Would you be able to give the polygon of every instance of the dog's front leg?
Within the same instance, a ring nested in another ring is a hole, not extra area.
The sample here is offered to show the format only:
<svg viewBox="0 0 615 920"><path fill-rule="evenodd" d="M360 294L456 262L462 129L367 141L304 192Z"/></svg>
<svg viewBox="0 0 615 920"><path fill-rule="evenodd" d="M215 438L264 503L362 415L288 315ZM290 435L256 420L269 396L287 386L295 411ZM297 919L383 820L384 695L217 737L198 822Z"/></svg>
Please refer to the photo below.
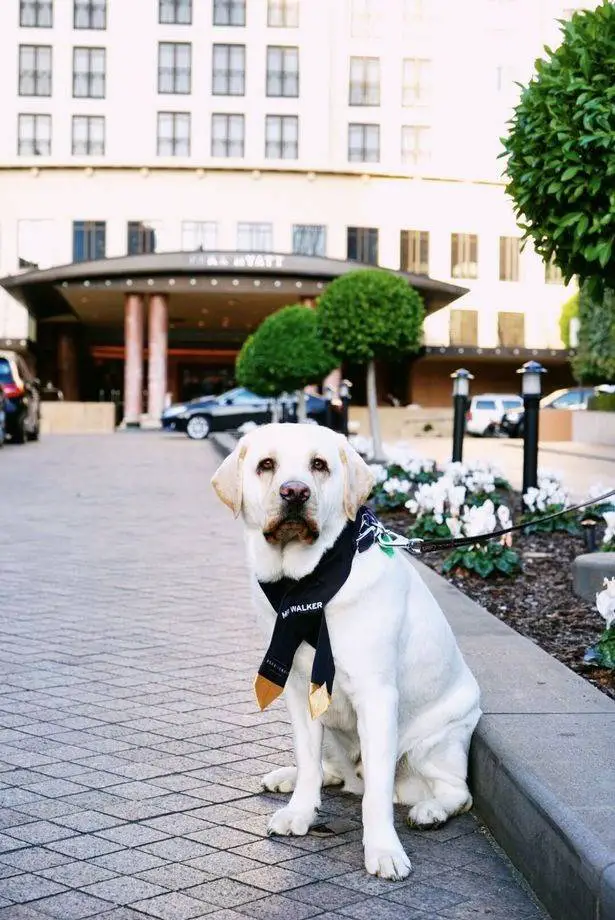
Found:
<svg viewBox="0 0 615 920"><path fill-rule="evenodd" d="M394 827L393 809L394 782L397 757L397 722L398 694L396 688L377 684L369 684L361 688L360 699L355 700L365 785L363 800L363 836L365 864L368 873L384 878L395 880L403 879L409 874L411 867L410 861L402 847Z"/></svg>
<svg viewBox="0 0 615 920"><path fill-rule="evenodd" d="M319 719L312 720L308 708L308 685L302 681L296 682L291 675L285 689L285 699L292 723L297 770L295 788L288 805L275 813L270 820L268 827L268 834L304 836L315 818L321 803L321 790L323 779L322 752L323 727Z"/></svg>

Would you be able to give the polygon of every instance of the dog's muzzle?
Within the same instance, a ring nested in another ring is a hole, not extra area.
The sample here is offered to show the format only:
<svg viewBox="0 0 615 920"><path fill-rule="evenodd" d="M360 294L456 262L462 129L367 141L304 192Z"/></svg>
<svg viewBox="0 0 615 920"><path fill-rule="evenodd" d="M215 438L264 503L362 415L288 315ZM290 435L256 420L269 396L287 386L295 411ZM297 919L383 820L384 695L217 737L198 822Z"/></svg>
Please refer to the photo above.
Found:
<svg viewBox="0 0 615 920"><path fill-rule="evenodd" d="M319 530L315 523L307 512L306 506L311 496L311 489L306 483L296 480L290 480L285 482L280 486L279 493L282 500L281 514L264 529L264 536L269 543L285 545L293 540L309 544L313 544L319 535Z"/></svg>

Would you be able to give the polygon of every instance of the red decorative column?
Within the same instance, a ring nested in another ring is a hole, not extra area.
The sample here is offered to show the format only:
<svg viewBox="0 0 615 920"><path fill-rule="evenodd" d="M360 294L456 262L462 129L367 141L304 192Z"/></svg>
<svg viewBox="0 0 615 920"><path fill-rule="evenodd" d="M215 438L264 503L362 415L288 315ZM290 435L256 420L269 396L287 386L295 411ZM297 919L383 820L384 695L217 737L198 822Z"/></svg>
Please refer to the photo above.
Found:
<svg viewBox="0 0 615 920"><path fill-rule="evenodd" d="M139 294L130 294L125 296L125 331L124 400L124 424L128 427L140 427L142 410L143 366L143 336L144 302L143 296Z"/></svg>
<svg viewBox="0 0 615 920"><path fill-rule="evenodd" d="M149 357L148 380L148 415L150 422L159 423L164 409L167 389L168 316L168 299L166 295L158 294L151 294L149 301L149 340L148 353Z"/></svg>

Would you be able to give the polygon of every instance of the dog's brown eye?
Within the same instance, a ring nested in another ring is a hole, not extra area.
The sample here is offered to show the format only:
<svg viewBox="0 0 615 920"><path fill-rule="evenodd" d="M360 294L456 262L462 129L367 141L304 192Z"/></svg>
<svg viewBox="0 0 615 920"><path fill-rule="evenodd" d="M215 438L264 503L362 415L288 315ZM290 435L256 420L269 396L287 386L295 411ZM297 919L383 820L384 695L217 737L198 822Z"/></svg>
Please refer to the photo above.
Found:
<svg viewBox="0 0 615 920"><path fill-rule="evenodd" d="M258 463L257 470L258 473L273 471L275 468L275 461L271 458L264 458Z"/></svg>
<svg viewBox="0 0 615 920"><path fill-rule="evenodd" d="M322 472L327 472L329 468L327 463L324 459L317 457L313 458L311 463L311 467L313 471Z"/></svg>

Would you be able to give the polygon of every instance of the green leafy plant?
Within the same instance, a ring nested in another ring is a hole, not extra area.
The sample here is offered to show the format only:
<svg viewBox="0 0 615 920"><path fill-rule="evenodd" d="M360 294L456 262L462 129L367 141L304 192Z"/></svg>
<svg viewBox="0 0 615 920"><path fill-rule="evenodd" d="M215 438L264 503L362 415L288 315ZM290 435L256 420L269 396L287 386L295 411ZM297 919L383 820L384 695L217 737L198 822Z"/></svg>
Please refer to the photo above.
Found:
<svg viewBox="0 0 615 920"><path fill-rule="evenodd" d="M262 396L277 396L284 392L299 390L311 383L320 382L336 365L336 360L323 342L314 310L302 305L294 305L282 309L266 318L253 335L246 340L237 358L236 365L236 379L239 384Z"/></svg>
<svg viewBox="0 0 615 920"><path fill-rule="evenodd" d="M484 579L493 575L502 574L511 576L521 571L521 561L518 553L500 542L493 541L481 546L477 545L461 547L453 551L442 564L442 573L448 573L460 570L477 574Z"/></svg>
<svg viewBox="0 0 615 920"><path fill-rule="evenodd" d="M562 23L563 40L555 51L545 47L545 57L536 63L536 73L522 94L513 116L509 134L503 141L509 181L507 186L526 238L531 238L538 253L547 261L554 259L568 282L575 274L583 281L590 279L593 295L602 290L603 284L615 288L615 151L613 139L615 132L615 4L606 0L594 10L577 12L568 23Z"/></svg>
<svg viewBox="0 0 615 920"><path fill-rule="evenodd" d="M529 525L523 529L525 533L548 533L563 532L573 535L579 535L581 531L580 523L578 514L574 512L565 511L563 505L549 505L542 511L527 512L521 516L520 522ZM557 517L551 520L543 521L539 519L560 512L564 512Z"/></svg>
<svg viewBox="0 0 615 920"><path fill-rule="evenodd" d="M601 383L615 380L615 292L609 288L604 288L599 295L591 292L589 284L584 284L580 292L579 301L579 338L576 356L572 359L572 366L576 377L587 383Z"/></svg>
<svg viewBox="0 0 615 920"><path fill-rule="evenodd" d="M588 409L595 411L615 412L615 393L597 393L588 400Z"/></svg>
<svg viewBox="0 0 615 920"><path fill-rule="evenodd" d="M579 313L579 293L577 292L564 303L562 307L559 322L560 336L564 344L567 349L571 347L570 340L570 328L571 320L577 318Z"/></svg>
<svg viewBox="0 0 615 920"><path fill-rule="evenodd" d="M604 589L596 595L596 608L606 623L606 627L595 645L586 651L584 658L585 663L615 670L615 578L604 580Z"/></svg>
<svg viewBox="0 0 615 920"><path fill-rule="evenodd" d="M444 521L439 522L433 514L423 514L415 520L415 522L409 527L407 532L408 536L415 538L428 539L440 538L444 539L448 539L452 536L447 525Z"/></svg>
<svg viewBox="0 0 615 920"><path fill-rule="evenodd" d="M420 295L400 276L379 269L361 269L339 277L330 283L321 297L316 311L323 339L326 345L339 361L348 361L367 366L367 394L374 454L376 461L384 457L378 417L375 361L379 358L393 359L419 350L425 309Z"/></svg>

